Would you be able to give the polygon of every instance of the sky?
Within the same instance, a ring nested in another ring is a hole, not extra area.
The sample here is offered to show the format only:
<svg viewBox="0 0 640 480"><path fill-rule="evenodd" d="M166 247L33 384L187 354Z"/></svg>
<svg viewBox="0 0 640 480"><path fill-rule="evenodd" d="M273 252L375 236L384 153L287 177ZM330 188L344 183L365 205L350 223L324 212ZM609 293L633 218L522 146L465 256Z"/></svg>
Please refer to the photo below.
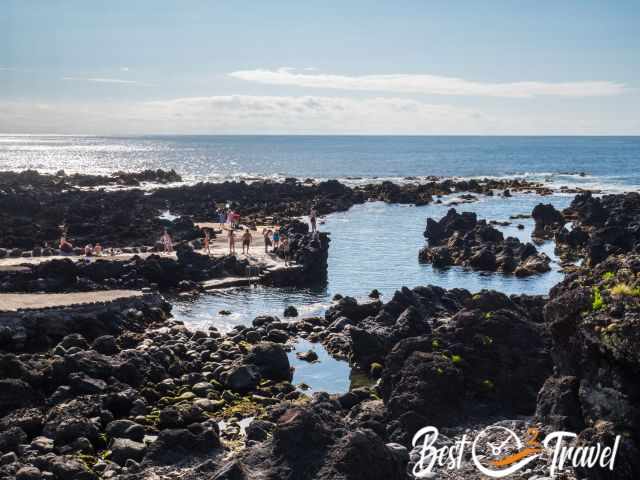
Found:
<svg viewBox="0 0 640 480"><path fill-rule="evenodd" d="M139 0L99 2L51 0L1 0L0 5L0 133L110 134L428 134L537 135L640 135L640 2L634 1L418 1L257 1Z"/></svg>

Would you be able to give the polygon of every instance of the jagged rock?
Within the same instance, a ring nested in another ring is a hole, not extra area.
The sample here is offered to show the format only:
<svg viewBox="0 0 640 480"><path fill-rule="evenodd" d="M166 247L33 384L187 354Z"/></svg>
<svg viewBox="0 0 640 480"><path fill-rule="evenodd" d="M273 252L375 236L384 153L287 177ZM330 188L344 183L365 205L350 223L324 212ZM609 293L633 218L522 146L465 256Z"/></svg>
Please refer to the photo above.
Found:
<svg viewBox="0 0 640 480"><path fill-rule="evenodd" d="M520 277L549 271L550 259L543 253L539 253L531 243L524 244L514 237L504 238L501 232L490 225L484 220L478 221L475 213L465 212L458 214L455 209L450 209L446 215L440 220L427 219L427 227L424 234L429 244L419 251L419 261L432 264L435 268L442 268L454 265L468 267L476 270L495 271L506 273L515 273Z"/></svg>
<svg viewBox="0 0 640 480"><path fill-rule="evenodd" d="M555 232L564 227L565 220L561 212L558 211L553 205L540 203L534 207L531 215L535 222L534 230L532 236L539 238L552 238Z"/></svg>

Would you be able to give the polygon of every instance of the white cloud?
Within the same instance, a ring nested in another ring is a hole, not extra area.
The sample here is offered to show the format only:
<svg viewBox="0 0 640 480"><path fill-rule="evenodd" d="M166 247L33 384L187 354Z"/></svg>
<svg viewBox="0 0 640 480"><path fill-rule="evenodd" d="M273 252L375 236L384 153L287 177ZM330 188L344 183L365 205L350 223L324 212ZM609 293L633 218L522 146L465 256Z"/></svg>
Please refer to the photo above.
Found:
<svg viewBox="0 0 640 480"><path fill-rule="evenodd" d="M297 73L289 67L275 70L260 69L237 71L228 74L233 78L265 84L360 91L370 91L443 95L526 98L545 95L550 96L584 97L617 95L625 92L626 88L625 84L606 81L584 81L555 83L534 81L524 81L504 83L479 82L450 77L422 74L397 74L352 76L315 73Z"/></svg>
<svg viewBox="0 0 640 480"><path fill-rule="evenodd" d="M151 84L137 81L133 80L120 79L116 78L106 78L94 77L90 78L66 76L62 78L62 80L69 81L81 81L98 83L121 84L125 85L144 86L154 86Z"/></svg>
<svg viewBox="0 0 640 480"><path fill-rule="evenodd" d="M605 111L597 104L590 110L573 111L562 108L536 109L516 107L510 110L479 109L450 105L437 105L411 99L387 97L367 98L304 96L272 96L226 95L222 96L188 97L146 102L54 103L0 102L0 133L114 134L356 134L633 134L640 133L640 123L634 109Z"/></svg>
<svg viewBox="0 0 640 480"><path fill-rule="evenodd" d="M477 131L479 123L488 119L480 112L466 108L444 105L434 105L412 100L395 98L374 98L360 99L333 97L302 96L298 97L230 95L228 96L192 97L127 104L67 104L61 105L9 104L0 109L0 132L103 133L358 133L437 133Z"/></svg>

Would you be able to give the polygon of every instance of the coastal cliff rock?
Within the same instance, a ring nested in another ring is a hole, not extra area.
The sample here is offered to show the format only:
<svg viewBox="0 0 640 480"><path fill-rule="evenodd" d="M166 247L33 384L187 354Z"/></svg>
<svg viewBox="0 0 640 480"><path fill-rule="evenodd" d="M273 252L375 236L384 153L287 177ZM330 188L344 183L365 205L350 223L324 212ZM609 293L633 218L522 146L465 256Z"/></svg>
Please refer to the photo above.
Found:
<svg viewBox="0 0 640 480"><path fill-rule="evenodd" d="M526 276L549 271L550 259L543 253L539 253L532 243L524 244L514 237L504 238L503 234L484 220L478 220L475 213L467 212L459 213L454 209L450 209L446 215L438 221L428 217L424 234L429 244L419 251L419 262L432 263L435 268L442 268L454 265L466 267L476 270L497 271L505 273L513 273L518 276Z"/></svg>
<svg viewBox="0 0 640 480"><path fill-rule="evenodd" d="M554 426L580 432L579 444L588 445L598 441L611 446L616 435L621 435L621 444L616 463L622 467L614 472L598 469L586 469L580 473L588 479L631 479L640 476L640 387L636 377L640 367L638 326L640 322L640 258L636 255L626 256L613 256L599 263L593 270L582 269L568 277L552 289L549 302L544 309L545 320L549 326L553 341L552 354L557 374L548 379L539 395L537 413L539 419Z"/></svg>

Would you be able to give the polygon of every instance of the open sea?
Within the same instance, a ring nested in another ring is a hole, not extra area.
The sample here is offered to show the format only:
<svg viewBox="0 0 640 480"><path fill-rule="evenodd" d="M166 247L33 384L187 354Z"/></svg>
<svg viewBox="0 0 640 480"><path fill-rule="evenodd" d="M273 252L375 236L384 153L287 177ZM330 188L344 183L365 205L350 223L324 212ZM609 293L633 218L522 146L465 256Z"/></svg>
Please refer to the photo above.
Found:
<svg viewBox="0 0 640 480"><path fill-rule="evenodd" d="M640 137L554 137L406 136L169 136L111 137L0 135L0 170L36 169L42 172L53 172L109 174L117 170L176 169L186 182L298 178L335 179L351 184L385 180L416 181L431 175L450 177L518 177L546 182L556 187L564 186L590 188L613 193L640 189ZM546 294L562 277L551 241L539 247L553 259L552 272L523 279L508 275L474 272L455 267L440 271L418 263L418 251L424 243L423 233L427 217L441 218L456 198L443 198L444 203L422 206L392 205L376 202L356 206L347 212L332 214L324 219L319 229L330 232L329 272L326 282L309 289L282 289L263 287L237 288L203 295L194 300L173 299L175 316L194 329L215 326L223 331L239 324L250 324L255 316L263 314L281 315L286 306L295 305L302 316L322 315L336 292L363 299L376 287L387 300L399 287L432 284L449 288L460 287L475 291L485 288L511 293ZM558 208L567 207L574 195L558 194L542 198L536 195L514 194L512 198L481 197L478 202L459 205L458 210L471 211L488 220L511 221L511 225L499 228L506 234L529 242L534 222L530 219L510 220L510 215L529 214L537 202L552 203ZM330 358L315 345L323 361L312 365L299 365L299 381L304 381L314 390L345 391L350 381L348 365ZM229 310L231 315L218 315L220 310Z"/></svg>
<svg viewBox="0 0 640 480"><path fill-rule="evenodd" d="M551 137L483 136L159 136L113 137L18 135L0 135L0 170L22 170L28 168L51 172L63 169L69 173L80 172L107 174L117 170L137 170L149 168L174 168L188 181L234 179L254 179L258 177L283 178L288 176L322 178L338 178L350 182L390 179L401 180L408 176L522 176L534 179L545 179L555 184L578 184L589 188L607 187L611 189L637 188L640 183L640 137Z"/></svg>

